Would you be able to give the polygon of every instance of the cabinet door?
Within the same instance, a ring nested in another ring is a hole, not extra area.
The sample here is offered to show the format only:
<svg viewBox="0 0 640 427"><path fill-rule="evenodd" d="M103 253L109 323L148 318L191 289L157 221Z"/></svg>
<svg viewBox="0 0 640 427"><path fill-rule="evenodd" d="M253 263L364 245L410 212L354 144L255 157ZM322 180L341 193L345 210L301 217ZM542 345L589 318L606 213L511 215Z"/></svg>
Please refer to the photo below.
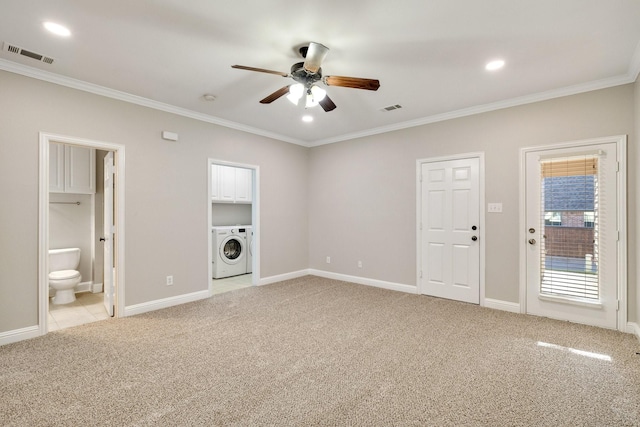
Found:
<svg viewBox="0 0 640 427"><path fill-rule="evenodd" d="M220 171L219 176L220 183L219 187L220 189L219 200L227 202L235 202L235 168L233 167L220 165L219 168Z"/></svg>
<svg viewBox="0 0 640 427"><path fill-rule="evenodd" d="M65 146L65 192L69 193L84 194L95 194L95 149L73 146Z"/></svg>
<svg viewBox="0 0 640 427"><path fill-rule="evenodd" d="M64 145L60 143L52 143L49 144L49 191L55 193L62 193L65 191L64 180L65 173L64 168Z"/></svg>
<svg viewBox="0 0 640 427"><path fill-rule="evenodd" d="M216 201L220 200L220 178L219 180L220 167L215 164L211 166L211 192L212 200Z"/></svg>
<svg viewBox="0 0 640 427"><path fill-rule="evenodd" d="M236 168L236 172L235 176L236 182L235 201L241 203L250 203L252 198L252 170L248 169L240 168Z"/></svg>

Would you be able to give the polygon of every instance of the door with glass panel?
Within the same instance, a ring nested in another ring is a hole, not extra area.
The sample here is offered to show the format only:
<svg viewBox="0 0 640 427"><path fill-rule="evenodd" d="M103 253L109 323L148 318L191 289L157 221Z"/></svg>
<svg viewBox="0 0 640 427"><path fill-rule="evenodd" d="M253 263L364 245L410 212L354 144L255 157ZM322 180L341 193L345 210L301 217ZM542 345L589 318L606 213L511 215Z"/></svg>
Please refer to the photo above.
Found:
<svg viewBox="0 0 640 427"><path fill-rule="evenodd" d="M618 219L617 180L618 161L616 142L570 148L530 151L525 154L526 254L526 311L531 314L609 328L616 328L618 303L617 288L617 261Z"/></svg>

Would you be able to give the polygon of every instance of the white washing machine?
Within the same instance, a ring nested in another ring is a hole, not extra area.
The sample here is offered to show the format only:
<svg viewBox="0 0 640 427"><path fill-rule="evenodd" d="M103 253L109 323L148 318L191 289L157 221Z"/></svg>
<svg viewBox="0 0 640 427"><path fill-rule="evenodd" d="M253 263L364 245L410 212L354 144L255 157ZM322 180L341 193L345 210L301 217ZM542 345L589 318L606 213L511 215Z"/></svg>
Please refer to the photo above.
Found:
<svg viewBox="0 0 640 427"><path fill-rule="evenodd" d="M255 250L255 244L253 240L253 233L252 226L243 226L246 230L247 242L248 251L247 249L247 257L246 273L252 273L252 263L253 253Z"/></svg>
<svg viewBox="0 0 640 427"><path fill-rule="evenodd" d="M212 276L216 279L246 274L246 261L248 249L246 237L246 229L241 226L217 226L212 228L213 271Z"/></svg>

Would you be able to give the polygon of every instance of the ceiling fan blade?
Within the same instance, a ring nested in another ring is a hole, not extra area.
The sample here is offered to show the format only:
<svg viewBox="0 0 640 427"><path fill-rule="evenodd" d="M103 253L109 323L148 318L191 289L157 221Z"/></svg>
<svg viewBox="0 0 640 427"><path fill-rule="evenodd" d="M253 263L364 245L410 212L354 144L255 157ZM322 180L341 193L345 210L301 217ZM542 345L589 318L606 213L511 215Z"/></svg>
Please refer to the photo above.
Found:
<svg viewBox="0 0 640 427"><path fill-rule="evenodd" d="M320 43L310 42L306 55L305 61L303 66L305 70L311 73L316 73L320 68L322 62L328 53L330 49Z"/></svg>
<svg viewBox="0 0 640 427"><path fill-rule="evenodd" d="M276 100L289 92L290 84L279 89L273 93L269 95L260 101L260 103L264 104L268 104Z"/></svg>
<svg viewBox="0 0 640 427"><path fill-rule="evenodd" d="M339 76L327 76L322 79L324 83L329 86L337 86L360 89L376 91L380 86L379 80L373 79L360 78Z"/></svg>
<svg viewBox="0 0 640 427"><path fill-rule="evenodd" d="M252 71L267 73L272 74L279 75L283 77L287 77L290 75L287 73L259 68L245 66L239 65L233 65L230 67L237 69L241 69L245 70Z"/></svg>
<svg viewBox="0 0 640 427"><path fill-rule="evenodd" d="M333 111L336 107L335 103L326 95L325 96L319 103L325 112Z"/></svg>

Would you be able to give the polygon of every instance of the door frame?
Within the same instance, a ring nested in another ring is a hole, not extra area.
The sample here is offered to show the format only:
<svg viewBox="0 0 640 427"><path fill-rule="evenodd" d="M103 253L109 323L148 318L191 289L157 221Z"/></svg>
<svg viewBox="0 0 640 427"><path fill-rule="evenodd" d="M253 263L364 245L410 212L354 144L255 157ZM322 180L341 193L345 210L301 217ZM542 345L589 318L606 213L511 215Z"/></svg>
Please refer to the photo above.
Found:
<svg viewBox="0 0 640 427"><path fill-rule="evenodd" d="M117 243L114 247L114 264L116 268L116 300L114 317L124 316L125 268L125 224L124 215L125 209L124 200L125 178L125 149L123 145L44 132L39 132L39 202L38 233L38 314L38 326L40 335L45 335L48 330L47 326L48 318L48 276L49 262L48 258L49 240L49 142L56 142L114 152L115 178L116 185L114 197L114 204L116 208L115 219L115 234Z"/></svg>
<svg viewBox="0 0 640 427"><path fill-rule="evenodd" d="M617 214L618 235L617 248L617 281L616 286L618 303L617 320L616 330L625 332L627 327L627 225L627 135L618 135L613 136L566 142L557 144L522 148L520 158L520 209L519 230L520 274L519 280L520 284L520 312L526 314L527 310L526 302L527 294L527 273L526 252L527 248L526 219L526 155L533 152L572 148L589 148L589 146L610 143L616 143L616 153L618 161L618 172L616 180Z"/></svg>
<svg viewBox="0 0 640 427"><path fill-rule="evenodd" d="M479 276L479 306L485 306L485 198L485 157L484 152L474 152L468 153L445 156L425 158L416 160L416 290L418 294L422 294L421 277L421 271L422 249L421 240L422 204L421 179L422 165L428 163L434 163L447 161L477 158L479 162L479 226Z"/></svg>
<svg viewBox="0 0 640 427"><path fill-rule="evenodd" d="M252 211L251 215L252 221L251 226L255 243L254 247L255 251L252 255L252 286L259 286L260 274L260 192L260 167L256 165L247 164L209 158L207 162L208 173L207 171L208 183L207 204L208 208L207 223L208 247L208 283L209 295L212 296L214 291L212 282L213 268L212 264L214 254L212 246L213 242L212 235L212 223L213 219L212 212L212 165L220 165L248 169L252 170L252 199L251 203Z"/></svg>

